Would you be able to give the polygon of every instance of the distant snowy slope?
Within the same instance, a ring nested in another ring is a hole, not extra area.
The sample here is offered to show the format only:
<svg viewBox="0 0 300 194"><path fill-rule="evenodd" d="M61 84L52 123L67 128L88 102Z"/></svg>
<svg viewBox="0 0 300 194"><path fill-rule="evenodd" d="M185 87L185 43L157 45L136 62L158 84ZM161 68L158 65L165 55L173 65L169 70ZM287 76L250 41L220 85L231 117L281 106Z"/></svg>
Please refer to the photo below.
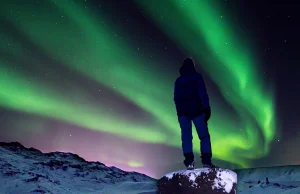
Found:
<svg viewBox="0 0 300 194"><path fill-rule="evenodd" d="M16 141L12 143L0 143L0 193L5 193L9 194L20 193L24 194L29 193L95 193L124 194L155 193L156 189L156 180L143 174L135 172L127 172L114 167L109 167L99 162L87 162L82 158L75 154L59 152L43 153L33 148L26 148Z"/></svg>
<svg viewBox="0 0 300 194"><path fill-rule="evenodd" d="M238 175L239 181L244 180L265 180L266 177L268 177L269 181L273 180L280 181L296 181L296 180L300 181L300 165L289 165L287 166L265 167L257 168L251 168L247 169L235 170L234 171L238 173Z"/></svg>
<svg viewBox="0 0 300 194"><path fill-rule="evenodd" d="M259 193L270 194L300 194L300 165L287 165L289 166L265 167L234 170L238 176L238 182L237 186L238 190L238 193L245 194ZM268 178L269 184L266 183L266 178ZM260 181L260 183L257 182Z"/></svg>

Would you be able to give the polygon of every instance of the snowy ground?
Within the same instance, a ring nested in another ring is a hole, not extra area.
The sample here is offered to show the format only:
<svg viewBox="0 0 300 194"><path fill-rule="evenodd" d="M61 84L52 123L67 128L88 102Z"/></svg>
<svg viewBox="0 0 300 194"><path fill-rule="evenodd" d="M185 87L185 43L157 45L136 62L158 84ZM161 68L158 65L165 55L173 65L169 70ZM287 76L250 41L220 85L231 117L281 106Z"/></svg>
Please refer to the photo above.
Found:
<svg viewBox="0 0 300 194"><path fill-rule="evenodd" d="M300 194L300 165L290 165L288 166L269 167L265 168L256 168L240 170L235 170L238 175L238 193L245 194L253 194L257 193L270 194ZM270 184L266 184L266 178L267 176ZM258 183L259 180L262 183Z"/></svg>
<svg viewBox="0 0 300 194"><path fill-rule="evenodd" d="M300 187L287 186L283 186L278 183L269 183L268 185L265 183L260 184L252 185L252 187L245 190L241 191L238 190L238 194L260 194L258 193L267 194L300 194ZM280 185L277 185L278 184Z"/></svg>
<svg viewBox="0 0 300 194"><path fill-rule="evenodd" d="M143 174L135 172L127 172L114 167L109 167L99 162L88 162L81 158L76 154L59 152L47 153L43 153L33 148L26 148L18 143L11 143L9 144L0 142L0 193L11 194L21 193L24 194L30 193L34 194L41 193L78 194L82 193L89 194L107 194L156 194L156 180ZM287 166L233 170L237 174L238 186L238 194L300 194L300 166ZM265 183L268 176L269 184Z"/></svg>

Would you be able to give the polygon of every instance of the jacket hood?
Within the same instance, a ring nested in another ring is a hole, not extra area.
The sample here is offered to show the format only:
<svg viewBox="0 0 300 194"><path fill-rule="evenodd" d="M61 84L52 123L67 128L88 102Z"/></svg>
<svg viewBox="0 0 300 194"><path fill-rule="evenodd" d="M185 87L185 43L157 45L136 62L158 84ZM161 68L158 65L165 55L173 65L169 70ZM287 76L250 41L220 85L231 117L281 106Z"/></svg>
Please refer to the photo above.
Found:
<svg viewBox="0 0 300 194"><path fill-rule="evenodd" d="M196 71L194 64L184 64L180 67L179 72L181 76L184 76L190 75L197 72Z"/></svg>

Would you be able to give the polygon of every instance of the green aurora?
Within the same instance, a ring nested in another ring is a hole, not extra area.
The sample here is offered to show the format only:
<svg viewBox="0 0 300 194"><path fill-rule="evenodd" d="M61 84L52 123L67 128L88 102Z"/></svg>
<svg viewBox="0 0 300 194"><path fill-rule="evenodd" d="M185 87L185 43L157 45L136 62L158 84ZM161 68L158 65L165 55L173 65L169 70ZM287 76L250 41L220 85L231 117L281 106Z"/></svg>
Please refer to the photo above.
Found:
<svg viewBox="0 0 300 194"><path fill-rule="evenodd" d="M43 6L44 9L36 10L35 6L25 5L20 10L17 4L4 4L0 9L2 15L30 39L32 43L67 67L107 87L121 96L134 103L155 118L146 123L138 124L127 121L122 115L108 112L106 104L98 104L86 101L84 97L89 95L79 88L73 87L72 94L79 97L75 100L70 100L65 96L57 91L55 85L28 82L26 76L11 68L18 64L0 59L0 68L2 74L0 96L0 106L10 109L42 116L71 123L92 130L110 133L136 141L158 144L163 144L181 148L180 131L173 102L173 84L177 75L171 75L157 70L155 66L161 61L150 59L137 54L133 55L135 48L124 38L116 35L122 34L122 29L108 19L110 15L100 14L101 19L90 9L85 8L84 3L61 1L50 1ZM229 115L215 97L210 95L213 115L209 125L214 158L226 161L244 167L250 166L249 160L264 156L268 153L270 144L274 138L275 132L275 112L273 92L262 88L262 82L256 65L257 61L246 45L240 43L232 25L223 18L220 18L219 7L210 3L212 1L184 1L180 0L168 1L135 1L143 7L151 19L160 27L162 31L178 44L185 52L190 53L206 72L219 88L224 98L232 107L236 111L237 115ZM35 56L33 52L25 51L23 45L8 34L0 33L1 38L8 47L1 48L1 52L6 52L15 57L28 62L43 65ZM199 138L194 138L194 149L199 153ZM109 102L111 106L116 106L116 102ZM194 129L194 137L198 137Z"/></svg>

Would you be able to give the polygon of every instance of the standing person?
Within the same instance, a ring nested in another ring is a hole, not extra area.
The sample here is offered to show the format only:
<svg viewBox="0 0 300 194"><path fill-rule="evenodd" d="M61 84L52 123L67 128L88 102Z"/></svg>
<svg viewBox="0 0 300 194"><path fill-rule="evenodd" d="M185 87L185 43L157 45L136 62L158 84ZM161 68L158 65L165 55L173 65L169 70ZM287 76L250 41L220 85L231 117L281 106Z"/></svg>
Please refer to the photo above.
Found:
<svg viewBox="0 0 300 194"><path fill-rule="evenodd" d="M269 181L267 176L266 179L266 184L269 184Z"/></svg>
<svg viewBox="0 0 300 194"><path fill-rule="evenodd" d="M180 125L181 131L181 135L183 154L185 158L184 163L188 170L194 169L195 164L193 151L192 140L193 139L192 132L192 120L195 126L200 140L201 152L202 163L204 168L218 168L211 163L212 153L211 145L210 136L208 131L207 122L210 119L211 113L208 94L207 95L206 87L202 75L196 71L194 61L190 58L186 58L183 63L179 70L180 76L176 79L175 83L174 94L174 100L176 108L178 119Z"/></svg>

